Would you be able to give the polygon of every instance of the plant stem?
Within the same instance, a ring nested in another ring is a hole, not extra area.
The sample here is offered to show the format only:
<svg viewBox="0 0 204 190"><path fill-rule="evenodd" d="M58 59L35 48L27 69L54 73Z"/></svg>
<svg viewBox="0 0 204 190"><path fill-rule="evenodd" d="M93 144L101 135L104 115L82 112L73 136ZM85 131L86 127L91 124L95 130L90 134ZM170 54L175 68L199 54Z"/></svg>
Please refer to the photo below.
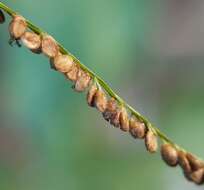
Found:
<svg viewBox="0 0 204 190"><path fill-rule="evenodd" d="M143 116L133 108L129 105L113 91L107 83L101 78L91 70L83 64L73 55L67 50L59 43L58 43L61 53L66 54L67 54L72 57L75 63L79 65L85 71L89 73L92 78L98 82L109 95L117 100L119 104L120 104L126 107L131 113L133 115L142 122L151 130L162 140L165 142L169 143L173 146L178 150L181 150L186 151L180 147L176 144L162 132L157 128L150 123L150 121ZM27 24L29 29L36 33L40 35L47 33L42 30L42 29L38 27L28 20L26 20ZM16 12L1 2L0 3L0 8L13 17L14 16L17 14Z"/></svg>

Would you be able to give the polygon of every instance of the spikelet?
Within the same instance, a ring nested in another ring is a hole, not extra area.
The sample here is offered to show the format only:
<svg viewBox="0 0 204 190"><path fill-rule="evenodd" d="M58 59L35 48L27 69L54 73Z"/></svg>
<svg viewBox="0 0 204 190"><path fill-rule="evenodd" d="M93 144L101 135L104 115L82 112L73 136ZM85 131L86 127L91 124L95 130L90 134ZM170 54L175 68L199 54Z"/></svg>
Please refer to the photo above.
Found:
<svg viewBox="0 0 204 190"><path fill-rule="evenodd" d="M200 185L204 183L204 168L201 168L191 173L190 176L191 180L197 184Z"/></svg>
<svg viewBox="0 0 204 190"><path fill-rule="evenodd" d="M145 137L145 141L146 149L151 153L155 153L157 151L158 145L157 140L157 136L151 131L153 130L148 130L148 131Z"/></svg>
<svg viewBox="0 0 204 190"><path fill-rule="evenodd" d="M56 57L59 53L59 47L57 43L53 37L49 35L45 34L44 34L42 38L42 51L44 54L45 55L50 58L52 58Z"/></svg>
<svg viewBox="0 0 204 190"><path fill-rule="evenodd" d="M139 121L134 117L136 116L132 116L130 119L129 125L130 129L130 134L135 138L143 139L144 138L147 131L147 129L144 123Z"/></svg>
<svg viewBox="0 0 204 190"><path fill-rule="evenodd" d="M95 106L94 101L95 95L97 91L97 86L94 84L93 83L89 90L87 94L87 102L89 106L94 107Z"/></svg>
<svg viewBox="0 0 204 190"><path fill-rule="evenodd" d="M163 159L166 163L167 165L172 166L176 166L178 163L178 154L176 149L170 144L166 143L167 144L162 144L161 148L160 152L161 150L161 155Z"/></svg>
<svg viewBox="0 0 204 190"><path fill-rule="evenodd" d="M98 89L95 94L94 99L94 104L97 109L101 112L103 113L106 109L107 104L107 100L106 95L101 89Z"/></svg>
<svg viewBox="0 0 204 190"><path fill-rule="evenodd" d="M82 70L81 69L78 73L78 77L76 82L75 85L75 90L78 92L82 92L88 87L91 80L91 78L89 74Z"/></svg>
<svg viewBox="0 0 204 190"><path fill-rule="evenodd" d="M74 64L69 72L65 74L67 78L73 82L76 82L78 78L79 75L78 74L80 69L78 65L74 63Z"/></svg>
<svg viewBox="0 0 204 190"><path fill-rule="evenodd" d="M19 15L15 15L9 25L9 30L11 38L16 40L20 39L25 32L26 32L27 26L26 20L21 16Z"/></svg>
<svg viewBox="0 0 204 190"><path fill-rule="evenodd" d="M38 53L42 52L41 51L41 37L38 35L32 32L28 32L28 31L26 32L22 35L21 40L25 46L33 52Z"/></svg>
<svg viewBox="0 0 204 190"><path fill-rule="evenodd" d="M120 128L122 131L129 131L129 117L127 111L123 106L121 109L119 118Z"/></svg>
<svg viewBox="0 0 204 190"><path fill-rule="evenodd" d="M4 14L2 10L0 10L0 24L4 23L5 22L5 18Z"/></svg>
<svg viewBox="0 0 204 190"><path fill-rule="evenodd" d="M204 163L200 160L194 155L190 153L186 153L186 156L188 160L192 170L194 171L204 167Z"/></svg>
<svg viewBox="0 0 204 190"><path fill-rule="evenodd" d="M73 62L73 58L68 55L59 54L56 56L52 59L51 58L51 62L53 62L53 65L55 69L56 70L62 73L68 73L72 68L74 64Z"/></svg>

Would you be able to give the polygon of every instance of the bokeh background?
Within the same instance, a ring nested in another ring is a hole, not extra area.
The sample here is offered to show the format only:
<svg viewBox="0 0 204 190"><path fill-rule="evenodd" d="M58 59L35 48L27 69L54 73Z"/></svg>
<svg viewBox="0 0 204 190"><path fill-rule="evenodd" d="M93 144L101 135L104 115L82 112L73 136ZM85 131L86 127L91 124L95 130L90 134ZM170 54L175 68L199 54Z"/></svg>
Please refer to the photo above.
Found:
<svg viewBox="0 0 204 190"><path fill-rule="evenodd" d="M85 64L103 78L130 104L147 117L157 126L175 141L186 149L204 158L203 144L204 134L204 59L203 55L204 51L204 1L184 0L145 1L139 0L62 0L58 1L42 0L4 0L4 2L38 25L51 34ZM8 45L9 36L7 29L10 20L8 16L6 24L0 26L0 189L5 190L88 190L92 189L103 190L138 190L174 190L183 189L190 190L203 189L186 181L179 168L168 168L161 160L159 154L150 155L146 152L143 141L134 140L130 136L111 127L96 110L88 107L85 101L85 94L77 94L71 88L71 83L66 81L63 76L50 69L47 59L41 55L34 55L24 48L12 47Z"/></svg>

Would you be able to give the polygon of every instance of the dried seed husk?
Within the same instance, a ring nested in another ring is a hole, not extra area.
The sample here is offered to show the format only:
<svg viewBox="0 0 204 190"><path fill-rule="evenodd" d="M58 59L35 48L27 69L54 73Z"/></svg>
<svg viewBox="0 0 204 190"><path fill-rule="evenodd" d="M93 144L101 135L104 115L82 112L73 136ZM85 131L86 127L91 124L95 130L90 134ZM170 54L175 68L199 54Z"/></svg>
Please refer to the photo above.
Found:
<svg viewBox="0 0 204 190"><path fill-rule="evenodd" d="M94 104L97 109L101 112L103 113L105 111L107 104L107 100L106 95L102 90L98 89L95 94L94 99Z"/></svg>
<svg viewBox="0 0 204 190"><path fill-rule="evenodd" d="M42 51L47 57L52 58L53 58L59 54L59 47L57 43L53 37L49 35L44 34L42 38Z"/></svg>
<svg viewBox="0 0 204 190"><path fill-rule="evenodd" d="M97 91L97 86L94 84L93 83L89 90L87 94L87 102L89 106L94 107L94 101L95 95Z"/></svg>
<svg viewBox="0 0 204 190"><path fill-rule="evenodd" d="M78 72L79 75L77 80L75 84L75 89L77 92L81 92L83 91L89 86L91 79L90 75L84 71L81 71L80 75Z"/></svg>
<svg viewBox="0 0 204 190"><path fill-rule="evenodd" d="M199 160L196 156L190 153L186 153L186 156L188 160L192 170L194 171L204 167L204 165L203 161Z"/></svg>
<svg viewBox="0 0 204 190"><path fill-rule="evenodd" d="M68 55L59 54L53 58L53 65L57 71L64 73L68 73L72 68L74 64L73 62L73 58Z"/></svg>
<svg viewBox="0 0 204 190"><path fill-rule="evenodd" d="M74 64L71 69L67 74L66 72L66 77L73 82L76 82L78 78L78 74L80 69L78 65L76 64Z"/></svg>
<svg viewBox="0 0 204 190"><path fill-rule="evenodd" d="M25 32L26 32L27 26L26 20L21 16L19 15L15 15L12 20L10 24L9 25L9 30L11 38L16 40L20 39Z"/></svg>
<svg viewBox="0 0 204 190"><path fill-rule="evenodd" d="M136 116L132 116L130 119L129 125L130 129L130 134L135 138L143 139L145 136L146 135L147 129L144 123L139 121L134 117Z"/></svg>
<svg viewBox="0 0 204 190"><path fill-rule="evenodd" d="M117 128L120 127L120 120L121 110L119 109L117 109L113 112L112 112L110 120L109 119L110 124Z"/></svg>
<svg viewBox="0 0 204 190"><path fill-rule="evenodd" d="M178 154L176 149L170 144L166 143L167 144L162 144L161 149L161 155L163 159L166 163L167 165L172 166L176 166L178 163Z"/></svg>
<svg viewBox="0 0 204 190"><path fill-rule="evenodd" d="M120 118L119 116L120 128L121 130L127 132L125 131L129 131L129 117L127 111L123 106L121 109Z"/></svg>
<svg viewBox="0 0 204 190"><path fill-rule="evenodd" d="M191 177L192 181L199 185L203 184L204 182L204 168L201 168L195 171L190 174L190 179Z"/></svg>
<svg viewBox="0 0 204 190"><path fill-rule="evenodd" d="M25 46L29 49L34 52L40 52L41 50L41 37L38 35L32 32L27 32L29 31L25 32L21 38L21 40Z"/></svg>
<svg viewBox="0 0 204 190"><path fill-rule="evenodd" d="M146 135L145 137L145 141L146 149L151 153L155 153L157 150L158 146L157 137L152 131L153 130L149 130Z"/></svg>
<svg viewBox="0 0 204 190"><path fill-rule="evenodd" d="M4 23L5 21L5 17L3 12L0 8L0 24Z"/></svg>

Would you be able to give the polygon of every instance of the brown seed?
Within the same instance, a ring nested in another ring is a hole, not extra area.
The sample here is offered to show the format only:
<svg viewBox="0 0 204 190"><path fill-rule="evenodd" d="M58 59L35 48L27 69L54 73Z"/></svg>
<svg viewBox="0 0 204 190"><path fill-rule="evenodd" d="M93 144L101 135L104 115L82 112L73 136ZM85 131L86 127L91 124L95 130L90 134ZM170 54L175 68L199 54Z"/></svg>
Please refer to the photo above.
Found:
<svg viewBox="0 0 204 190"><path fill-rule="evenodd" d="M79 92L81 92L85 90L89 85L91 78L89 74L83 71L82 70L80 74L78 73L79 75L75 85L75 90Z"/></svg>
<svg viewBox="0 0 204 190"><path fill-rule="evenodd" d="M121 110L117 108L113 113L112 111L111 117L109 123L110 121L110 124L117 128L120 127L120 120Z"/></svg>
<svg viewBox="0 0 204 190"><path fill-rule="evenodd" d="M57 43L53 37L49 35L43 35L42 40L42 52L47 56L51 58L52 58L58 55L59 53L59 47Z"/></svg>
<svg viewBox="0 0 204 190"><path fill-rule="evenodd" d="M21 38L24 33L26 32L27 26L26 20L21 16L19 15L15 15L13 18L13 19L9 25L9 30L11 37L12 38L17 40Z"/></svg>
<svg viewBox="0 0 204 190"><path fill-rule="evenodd" d="M192 170L194 171L204 167L204 165L203 161L199 160L196 156L190 153L187 153L186 156L188 160Z"/></svg>
<svg viewBox="0 0 204 190"><path fill-rule="evenodd" d="M120 125L120 129L123 131L129 131L129 119L127 111L123 106L121 109L120 118L119 116Z"/></svg>
<svg viewBox="0 0 204 190"><path fill-rule="evenodd" d="M94 107L94 100L97 89L97 87L94 83L90 88L87 94L87 102L89 106Z"/></svg>
<svg viewBox="0 0 204 190"><path fill-rule="evenodd" d="M105 94L102 90L98 89L96 92L94 99L94 104L99 111L103 113L105 111L107 103L107 99Z"/></svg>
<svg viewBox="0 0 204 190"><path fill-rule="evenodd" d="M73 62L72 56L71 58L69 55L65 55L59 54L55 57L54 56L53 63L53 64L56 70L63 73L68 73L71 69L74 63Z"/></svg>
<svg viewBox="0 0 204 190"><path fill-rule="evenodd" d="M5 18L4 14L2 10L0 10L0 24L4 23L5 22Z"/></svg>
<svg viewBox="0 0 204 190"><path fill-rule="evenodd" d="M167 165L172 166L176 166L178 163L178 154L176 149L170 144L163 144L161 147L161 155L163 159L166 163Z"/></svg>
<svg viewBox="0 0 204 190"><path fill-rule="evenodd" d="M66 72L66 77L73 82L76 82L78 78L78 74L80 69L78 65L76 64L74 64L71 69L67 74Z"/></svg>
<svg viewBox="0 0 204 190"><path fill-rule="evenodd" d="M35 52L36 52L40 51L41 45L41 37L38 35L32 32L25 32L21 38L22 41L25 46L31 50Z"/></svg>
<svg viewBox="0 0 204 190"><path fill-rule="evenodd" d="M129 123L130 130L130 134L135 138L139 138L142 139L144 138L147 131L147 129L144 123L143 123L139 121L133 116L132 116Z"/></svg>
<svg viewBox="0 0 204 190"><path fill-rule="evenodd" d="M158 145L157 140L157 136L150 130L149 130L146 135L145 137L145 141L146 149L151 153L155 153L157 151Z"/></svg>
<svg viewBox="0 0 204 190"><path fill-rule="evenodd" d="M195 171L190 174L190 177L192 180L193 181L197 184L199 185L204 183L204 168L201 168Z"/></svg>

